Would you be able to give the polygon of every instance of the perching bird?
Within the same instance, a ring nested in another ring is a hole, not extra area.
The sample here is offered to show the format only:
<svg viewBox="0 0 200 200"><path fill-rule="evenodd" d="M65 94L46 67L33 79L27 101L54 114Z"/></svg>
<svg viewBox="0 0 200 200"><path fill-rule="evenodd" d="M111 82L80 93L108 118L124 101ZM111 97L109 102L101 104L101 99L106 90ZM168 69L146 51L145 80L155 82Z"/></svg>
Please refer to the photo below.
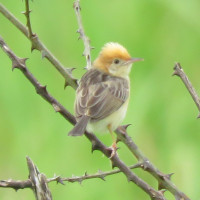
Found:
<svg viewBox="0 0 200 200"><path fill-rule="evenodd" d="M79 86L76 91L75 110L75 114L77 122L75 126L69 133L69 135L74 136L80 136L84 134L85 130L89 132L110 132L113 140L112 148L113 152L111 156L113 156L116 151L116 140L114 137L113 132L122 122L125 116L127 110L129 99L130 88L129 73L131 69L132 63L142 60L141 58L131 58L127 50L121 45L117 43L110 42L110 43L105 44L96 60L93 62L92 66L83 76L80 81Z"/></svg>

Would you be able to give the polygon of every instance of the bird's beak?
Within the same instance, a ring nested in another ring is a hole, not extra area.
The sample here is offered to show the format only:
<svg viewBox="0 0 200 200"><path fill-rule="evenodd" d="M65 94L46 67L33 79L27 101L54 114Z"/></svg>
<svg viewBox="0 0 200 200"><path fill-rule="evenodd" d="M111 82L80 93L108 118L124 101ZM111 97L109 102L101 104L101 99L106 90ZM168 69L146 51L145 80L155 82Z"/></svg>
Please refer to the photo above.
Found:
<svg viewBox="0 0 200 200"><path fill-rule="evenodd" d="M124 63L124 65L128 65L134 63L134 62L143 61L145 59L141 58L130 58L129 60Z"/></svg>

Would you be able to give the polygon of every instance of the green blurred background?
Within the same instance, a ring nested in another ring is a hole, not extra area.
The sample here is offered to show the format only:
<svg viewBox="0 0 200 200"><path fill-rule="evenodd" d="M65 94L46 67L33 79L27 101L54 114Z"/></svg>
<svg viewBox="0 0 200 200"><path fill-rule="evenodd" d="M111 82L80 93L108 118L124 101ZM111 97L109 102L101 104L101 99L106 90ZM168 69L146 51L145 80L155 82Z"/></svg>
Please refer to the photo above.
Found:
<svg viewBox="0 0 200 200"><path fill-rule="evenodd" d="M134 124L127 130L139 147L152 162L164 173L175 173L172 178L174 183L193 200L200 199L199 187L200 183L200 122L196 119L198 111L191 97L178 77L172 77L174 62L180 62L199 94L200 92L199 66L200 62L200 0L185 1L179 0L153 0L149 1L143 0L114 0L103 0L99 1L81 0L83 22L86 32L91 40L91 45L95 47L91 54L93 59L97 56L102 46L108 41L116 41L122 44L128 49L132 56L143 57L146 61L135 64L131 73L131 99L127 115L124 124L130 123ZM103 171L111 170L111 163L99 152L91 153L91 143L84 137L76 138L68 137L67 133L73 127L53 110L51 106L35 93L35 89L18 70L11 71L11 62L5 54L0 49L0 179L26 179L28 174L25 157L29 155L41 171L49 177L53 177L54 173L66 177L82 175L86 170L89 174L96 173L99 169ZM59 60L66 66L78 68L73 72L75 77L79 78L84 74L85 58L81 56L83 49L83 42L78 40L76 16L72 7L73 1L69 0L47 1L49 0L35 1L29 5L33 11L31 15L32 27L34 31ZM0 34L19 57L29 57L27 66L43 85L47 85L49 92L61 102L69 111L73 112L74 91L70 88L64 89L64 81L62 77L46 59L41 60L41 55L38 51L30 52L30 42L6 19L0 13ZM64 186L53 183L49 184L54 200L72 199L91 200L111 199L120 200L125 199L146 200L150 199L142 190L132 183L128 183L124 175L118 174L106 178L106 183L99 179L87 180L80 185L76 183L68 183ZM0 200L32 200L34 197L31 190L20 190L16 193L13 189L0 189ZM0 0L21 22L26 23L25 18L21 13L24 9L24 3L20 0ZM124 145L120 143L119 156L129 165L134 164L136 161ZM140 170L133 170L143 179L156 188L158 183L148 174ZM110 146L111 140L109 135L99 135L103 142ZM172 200L173 196L166 192L168 199Z"/></svg>

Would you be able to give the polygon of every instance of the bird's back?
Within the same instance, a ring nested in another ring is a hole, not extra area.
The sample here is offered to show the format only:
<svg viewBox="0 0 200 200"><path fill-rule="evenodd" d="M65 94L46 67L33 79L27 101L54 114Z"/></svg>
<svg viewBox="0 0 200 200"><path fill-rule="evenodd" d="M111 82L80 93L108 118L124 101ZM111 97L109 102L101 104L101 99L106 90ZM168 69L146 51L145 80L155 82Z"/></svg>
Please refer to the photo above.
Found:
<svg viewBox="0 0 200 200"><path fill-rule="evenodd" d="M85 73L85 74L81 79L76 94L75 110L77 121L84 115L90 116L90 122L95 122L105 118L110 115L114 112L118 110L128 98L129 94L129 81L123 78L112 76L99 70L95 69L91 69Z"/></svg>

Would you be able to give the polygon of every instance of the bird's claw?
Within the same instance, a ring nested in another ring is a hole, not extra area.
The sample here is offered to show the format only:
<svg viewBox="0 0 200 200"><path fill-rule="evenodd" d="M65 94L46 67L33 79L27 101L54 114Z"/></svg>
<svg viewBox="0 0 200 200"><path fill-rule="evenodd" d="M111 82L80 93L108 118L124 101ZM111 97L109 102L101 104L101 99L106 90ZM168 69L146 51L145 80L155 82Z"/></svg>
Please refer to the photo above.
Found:
<svg viewBox="0 0 200 200"><path fill-rule="evenodd" d="M109 150L111 150L111 153L109 159L110 159L115 156L115 155L117 152L117 146L115 141L111 146L110 148L109 146Z"/></svg>

